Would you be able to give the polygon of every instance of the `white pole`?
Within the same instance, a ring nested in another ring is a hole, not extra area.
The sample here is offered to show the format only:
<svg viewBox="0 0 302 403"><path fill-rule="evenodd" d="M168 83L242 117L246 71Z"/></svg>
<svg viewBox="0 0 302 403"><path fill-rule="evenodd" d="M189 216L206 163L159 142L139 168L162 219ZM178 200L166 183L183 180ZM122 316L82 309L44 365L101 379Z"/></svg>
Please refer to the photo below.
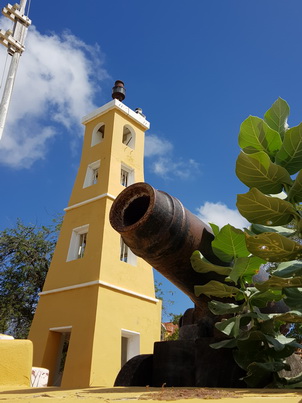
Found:
<svg viewBox="0 0 302 403"><path fill-rule="evenodd" d="M2 98L0 106L0 140L1 140L3 133L10 103L14 84L16 76L21 53L20 51L15 51L12 56L12 57ZM17 20L14 24L13 36L16 40L22 44L24 43L26 33L27 29L24 25ZM24 15L27 0L20 0L20 12Z"/></svg>

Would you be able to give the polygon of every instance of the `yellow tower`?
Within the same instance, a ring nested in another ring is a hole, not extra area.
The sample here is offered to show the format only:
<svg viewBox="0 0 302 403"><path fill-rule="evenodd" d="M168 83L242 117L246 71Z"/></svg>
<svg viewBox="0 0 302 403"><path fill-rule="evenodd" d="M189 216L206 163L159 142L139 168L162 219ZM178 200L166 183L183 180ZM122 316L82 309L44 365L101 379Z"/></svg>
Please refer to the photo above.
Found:
<svg viewBox="0 0 302 403"><path fill-rule="evenodd" d="M149 128L149 123L139 110L133 111L116 98L83 118L85 133L81 161L56 248L34 318L29 337L34 343L34 365L50 369L49 385L60 385L64 387L112 386L116 376L122 365L129 359L138 354L153 353L153 342L160 339L160 326L161 302L155 298L152 268L142 260L134 255L122 241L118 233L113 230L109 223L109 212L114 199L127 185L144 180L143 166L144 140L145 131ZM116 92L124 93L123 82L116 82Z"/></svg>

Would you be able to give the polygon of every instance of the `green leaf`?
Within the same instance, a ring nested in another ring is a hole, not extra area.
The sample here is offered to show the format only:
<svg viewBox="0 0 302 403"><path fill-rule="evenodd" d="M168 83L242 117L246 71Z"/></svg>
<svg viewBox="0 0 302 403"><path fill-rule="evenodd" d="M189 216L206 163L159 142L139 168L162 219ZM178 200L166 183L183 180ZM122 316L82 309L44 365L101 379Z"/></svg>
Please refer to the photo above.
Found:
<svg viewBox="0 0 302 403"><path fill-rule="evenodd" d="M211 226L213 233L215 237L218 235L220 230L218 225L217 225L213 223L209 223L210 227Z"/></svg>
<svg viewBox="0 0 302 403"><path fill-rule="evenodd" d="M298 126L291 128L286 132L284 136L284 140L281 148L276 155L276 163L280 165L286 169L290 174L294 174L299 171L302 167L302 122Z"/></svg>
<svg viewBox="0 0 302 403"><path fill-rule="evenodd" d="M276 269L272 271L274 275L280 277L298 276L302 276L302 262L301 262L297 260L292 261L280 263Z"/></svg>
<svg viewBox="0 0 302 403"><path fill-rule="evenodd" d="M295 233L295 230L289 229L285 227L279 226L272 227L260 225L258 224L252 224L250 228L251 228L251 231L255 234L260 234L266 232L272 232L277 233L284 236L289 236Z"/></svg>
<svg viewBox="0 0 302 403"><path fill-rule="evenodd" d="M277 226L288 224L297 214L292 204L276 197L266 196L256 188L252 188L246 194L237 194L237 207L242 216L243 216L249 221L258 224Z"/></svg>
<svg viewBox="0 0 302 403"><path fill-rule="evenodd" d="M264 337L262 332L258 331L250 331L252 332L247 332L246 337L242 340L241 336L237 339L237 343L238 349L233 351L233 355L236 362L239 366L245 370L247 370L247 368L252 362L257 361L263 359L263 348L264 350L263 343Z"/></svg>
<svg viewBox="0 0 302 403"><path fill-rule="evenodd" d="M216 297L222 298L227 297L233 297L241 291L239 289L235 287L226 285L226 284L213 280L211 280L211 281L204 285L196 286L194 287L195 293L197 297L203 294L209 297L213 296Z"/></svg>
<svg viewBox="0 0 302 403"><path fill-rule="evenodd" d="M261 388L266 386L273 381L272 374L288 368L288 365L281 362L274 361L276 362L270 362L264 363L254 362L249 365L247 375L244 379L249 387L256 387Z"/></svg>
<svg viewBox="0 0 302 403"><path fill-rule="evenodd" d="M240 328L240 316L237 316L232 318L226 319L220 322L215 323L215 327L220 331L225 334L236 338L239 334Z"/></svg>
<svg viewBox="0 0 302 403"><path fill-rule="evenodd" d="M252 257L248 257L236 258L231 272L227 280L229 279L235 283L236 285L240 278L244 279L245 282L250 283L252 282L252 277L259 271L261 264L266 263L266 261L260 258L255 256L250 256Z"/></svg>
<svg viewBox="0 0 302 403"><path fill-rule="evenodd" d="M235 228L229 224L221 229L219 233L212 242L212 248L214 253L218 257L223 261L227 262L231 262L234 258L248 256L249 252L246 247L245 240L245 236L243 231Z"/></svg>
<svg viewBox="0 0 302 403"><path fill-rule="evenodd" d="M282 334L278 334L274 337L270 335L264 334L264 335L266 339L273 347L275 351L279 351L283 350L286 345L291 343L296 340L293 338L289 338L287 337Z"/></svg>
<svg viewBox="0 0 302 403"><path fill-rule="evenodd" d="M302 288L284 288L283 291L285 297L284 301L289 308L293 310L302 311Z"/></svg>
<svg viewBox="0 0 302 403"><path fill-rule="evenodd" d="M284 346L284 347L282 350L276 351L272 349L269 352L270 357L274 358L276 360L283 359L290 356L291 355L298 349L296 348L301 348L301 347L298 342L297 344L294 340L294 342L288 344Z"/></svg>
<svg viewBox="0 0 302 403"><path fill-rule="evenodd" d="M223 315L227 314L236 313L240 312L242 310L242 306L231 303L225 303L218 301L213 300L208 303L208 306L211 312L215 315Z"/></svg>
<svg viewBox="0 0 302 403"><path fill-rule="evenodd" d="M273 262L280 262L290 260L300 259L302 256L302 246L294 241L276 233L265 233L253 236L246 235L246 244L249 251L256 256L260 257L268 261Z"/></svg>
<svg viewBox="0 0 302 403"><path fill-rule="evenodd" d="M302 171L301 169L296 177L294 182L292 186L289 191L288 195L288 199L291 200L292 200L297 203L302 201Z"/></svg>
<svg viewBox="0 0 302 403"><path fill-rule="evenodd" d="M246 185L251 188L255 187L263 193L266 194L273 194L280 193L283 189L284 184L291 184L292 182L289 174L285 169L278 165L273 163L265 152L261 151L253 154L248 154L241 152L238 157L236 164L236 173L239 179Z"/></svg>
<svg viewBox="0 0 302 403"><path fill-rule="evenodd" d="M261 292L259 292L259 291L252 295L250 299L250 303L254 306L259 307L257 308L262 308L266 307L269 302L276 301L274 302L279 301L283 299L283 295L281 290L269 289L268 290Z"/></svg>
<svg viewBox="0 0 302 403"><path fill-rule="evenodd" d="M280 148L282 144L281 138L278 132L269 127L262 119L253 116L249 116L241 125L239 135L239 145L246 154L254 153L260 151L265 151L273 159L275 155Z"/></svg>
<svg viewBox="0 0 302 403"><path fill-rule="evenodd" d="M264 121L274 130L278 132L281 136L283 139L284 134L287 129L287 121L289 114L290 110L289 106L286 101L279 97L274 103L270 109L265 113L264 117Z"/></svg>
<svg viewBox="0 0 302 403"><path fill-rule="evenodd" d="M302 313L299 311L288 311L288 312L281 314L270 314L269 316L275 321L289 323L302 323Z"/></svg>
<svg viewBox="0 0 302 403"><path fill-rule="evenodd" d="M232 348L236 347L236 339L232 338L233 339L228 339L224 340L211 344L210 343L210 347L214 349L227 348Z"/></svg>
<svg viewBox="0 0 302 403"><path fill-rule="evenodd" d="M215 265L206 260L203 256L200 251L196 250L197 251L194 251L190 258L191 264L193 268L196 272L201 273L215 272L221 275L225 275L227 276L231 272L231 268L230 267L226 267Z"/></svg>
<svg viewBox="0 0 302 403"><path fill-rule="evenodd" d="M281 277L274 276L272 275L268 280L261 283L256 283L254 284L255 286L258 290L263 292L272 289L282 290L283 288L296 287L302 287L302 277L281 278Z"/></svg>
<svg viewBox="0 0 302 403"><path fill-rule="evenodd" d="M280 379L280 380L283 384L284 385L290 385L291 389L292 388L298 387L296 386L299 385L299 389L302 385L302 372L300 373L294 377L285 377Z"/></svg>

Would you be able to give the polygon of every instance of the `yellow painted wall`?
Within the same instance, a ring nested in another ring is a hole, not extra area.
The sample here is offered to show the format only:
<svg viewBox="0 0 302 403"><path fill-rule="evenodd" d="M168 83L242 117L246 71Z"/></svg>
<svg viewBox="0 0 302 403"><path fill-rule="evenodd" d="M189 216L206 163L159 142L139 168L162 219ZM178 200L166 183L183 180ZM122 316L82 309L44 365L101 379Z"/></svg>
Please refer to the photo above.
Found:
<svg viewBox="0 0 302 403"><path fill-rule="evenodd" d="M40 366L50 370L50 386L53 382L61 333L72 329L62 382L62 387L112 386L121 366L121 345L122 329L140 334L140 354L153 353L153 342L160 340L161 302L155 299L154 284L152 268L138 257L136 266L120 261L120 236L111 227L109 221L109 212L114 199L124 188L120 183L121 163L135 170L135 181L144 181L143 168L144 134L146 127L125 113L118 107L113 107L87 121L80 165L61 230L57 245L33 322L29 337L34 342L34 366ZM67 261L68 252L73 229L89 224L84 258ZM100 159L99 177L96 184L83 188L88 165ZM135 150L122 143L123 126L127 124L135 131ZM100 143L91 147L92 134L95 127L101 123L105 123L105 137Z"/></svg>
<svg viewBox="0 0 302 403"><path fill-rule="evenodd" d="M0 340L0 386L22 386L29 387L30 385L32 365L33 348L32 343L28 340Z"/></svg>

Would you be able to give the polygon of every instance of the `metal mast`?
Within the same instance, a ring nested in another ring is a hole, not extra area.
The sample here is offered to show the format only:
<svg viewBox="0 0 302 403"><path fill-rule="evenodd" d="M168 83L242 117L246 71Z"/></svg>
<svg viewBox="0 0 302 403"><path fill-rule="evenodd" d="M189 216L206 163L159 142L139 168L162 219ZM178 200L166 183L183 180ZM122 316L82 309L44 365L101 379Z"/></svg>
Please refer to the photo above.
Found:
<svg viewBox="0 0 302 403"><path fill-rule="evenodd" d="M24 15L27 0L20 0L20 4L11 5L9 4L2 9L2 14L14 22L13 30L0 30L0 43L7 47L8 54L12 57L1 102L0 107L0 140L1 140L4 128L9 106L16 75L19 61L21 55L24 50L24 43L28 28L31 23L30 19Z"/></svg>

